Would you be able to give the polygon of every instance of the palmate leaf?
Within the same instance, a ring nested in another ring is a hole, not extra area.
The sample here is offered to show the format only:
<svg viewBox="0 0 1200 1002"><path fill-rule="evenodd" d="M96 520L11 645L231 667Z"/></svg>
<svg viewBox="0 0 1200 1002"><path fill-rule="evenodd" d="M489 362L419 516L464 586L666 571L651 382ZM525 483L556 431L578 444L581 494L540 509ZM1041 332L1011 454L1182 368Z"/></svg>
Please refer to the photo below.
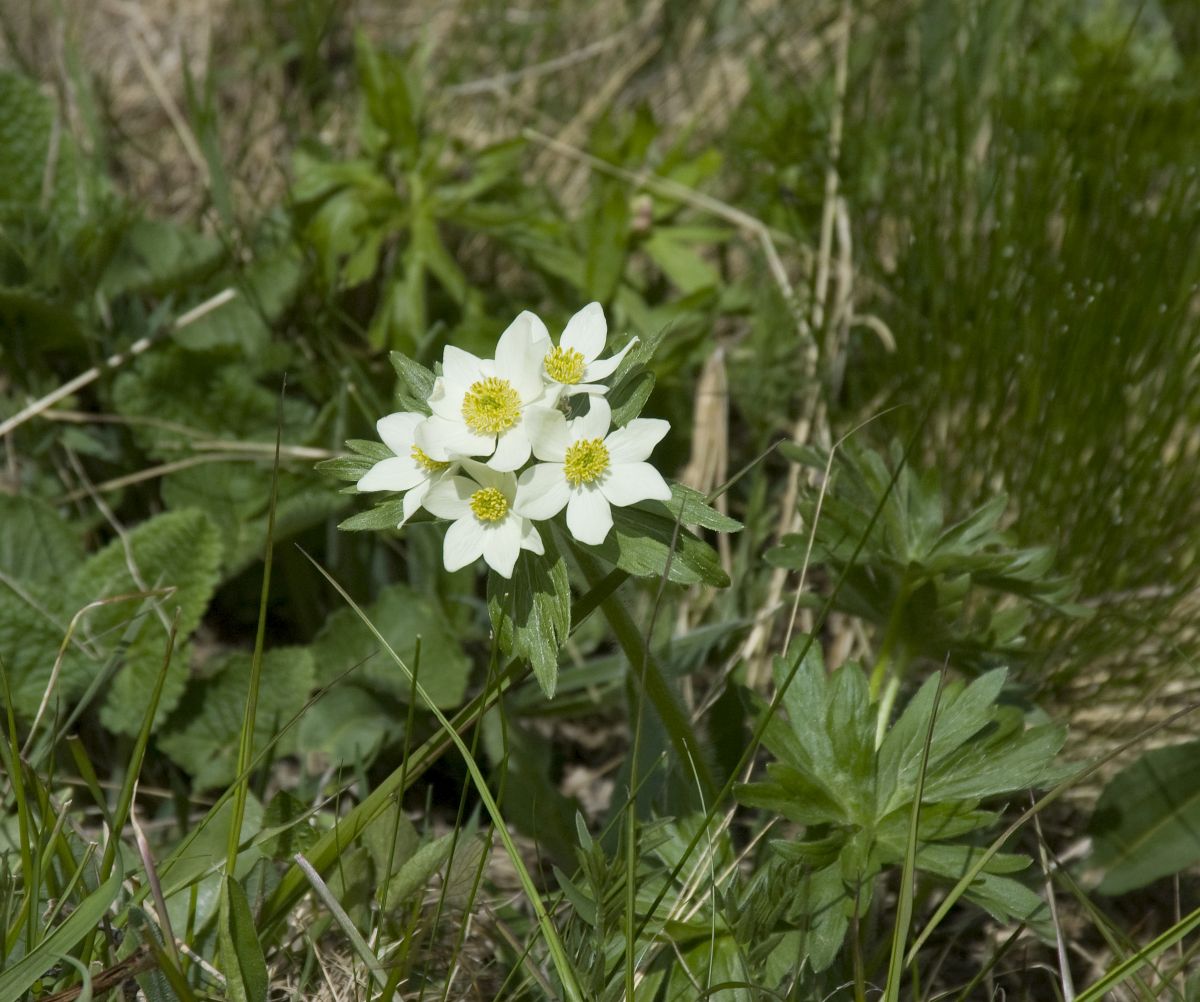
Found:
<svg viewBox="0 0 1200 1002"><path fill-rule="evenodd" d="M792 843L780 843L777 855L810 869L813 882L839 891L824 915L805 903L795 919L812 932L822 930L822 951L808 954L814 969L829 958L826 935L845 928L839 915L870 894L871 878L883 867L899 868L905 861L914 832L916 874L940 880L956 881L983 849L974 843L979 832L995 823L997 816L979 805L987 797L1054 783L1064 770L1054 762L1065 738L1065 729L1052 725L1028 726L1020 709L998 703L1006 674L995 670L968 684L951 682L938 697L938 679L927 680L876 749L877 704L872 702L862 668L850 662L828 676L814 642L799 665L781 701L787 717L776 715L765 728L764 743L779 759L767 765L767 780L737 786L734 795L744 804L765 809L812 828ZM1046 914L1037 895L1009 876L1029 865L1027 857L998 854L966 892L967 897L1000 919L1026 921L1044 930ZM781 686L793 669L781 659L776 659L776 682ZM921 805L913 825L913 803L920 790ZM936 705L939 711L931 733L930 719Z"/></svg>

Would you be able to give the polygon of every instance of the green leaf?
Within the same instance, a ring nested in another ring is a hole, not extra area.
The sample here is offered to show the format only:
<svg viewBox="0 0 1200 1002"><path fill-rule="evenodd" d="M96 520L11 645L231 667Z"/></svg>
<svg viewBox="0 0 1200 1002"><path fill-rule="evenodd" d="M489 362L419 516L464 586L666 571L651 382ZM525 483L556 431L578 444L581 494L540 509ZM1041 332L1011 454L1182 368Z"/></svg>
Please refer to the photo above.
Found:
<svg viewBox="0 0 1200 1002"><path fill-rule="evenodd" d="M77 609L102 598L158 588L172 587L175 592L157 600L167 621L179 608L178 637L187 638L199 624L218 581L220 544L214 524L198 511L178 511L154 516L89 559L72 577L67 588L67 608ZM135 735L141 722L145 693L151 690L161 667L167 631L157 614L146 614L124 653L124 664L113 680L100 716L106 727L120 733ZM95 608L87 616L88 632L107 646L115 643L137 605L126 602ZM187 673L186 657L178 649L167 674L157 718L160 724L182 695ZM142 584L132 578L129 565L137 568Z"/></svg>
<svg viewBox="0 0 1200 1002"><path fill-rule="evenodd" d="M221 242L190 227L167 221L138 219L124 230L100 281L106 295L113 298L132 292L160 295L184 288L206 276L217 266L223 255Z"/></svg>
<svg viewBox="0 0 1200 1002"><path fill-rule="evenodd" d="M0 570L12 578L34 581L60 582L76 569L84 556L77 530L48 505L34 498L0 493Z"/></svg>
<svg viewBox="0 0 1200 1002"><path fill-rule="evenodd" d="M96 933L106 912L120 891L124 875L119 863L118 853L118 864L109 878L74 907L66 919L43 939L30 953L0 971L0 1002L18 1002L58 959L67 955L83 938Z"/></svg>
<svg viewBox="0 0 1200 1002"><path fill-rule="evenodd" d="M586 546L590 552L635 576L661 577L669 566L669 580L683 584L706 584L726 588L730 582L713 549L677 523L674 517L659 514L639 506L612 508L614 527L604 542L598 546Z"/></svg>
<svg viewBox="0 0 1200 1002"><path fill-rule="evenodd" d="M612 390L608 393L608 400L612 409L612 421L615 426L622 427L640 415L655 385L655 375L647 369L640 367L631 371L618 382L614 383Z"/></svg>
<svg viewBox="0 0 1200 1002"><path fill-rule="evenodd" d="M362 834L361 839L371 858L375 871L376 896L381 906L389 909L402 904L407 892L399 896L393 895L390 885L392 880L417 851L420 841L419 835L398 803L394 803L369 824Z"/></svg>
<svg viewBox="0 0 1200 1002"><path fill-rule="evenodd" d="M379 531L399 528L404 518L403 499L392 499L380 503L368 510L354 515L339 523L338 528L344 531Z"/></svg>
<svg viewBox="0 0 1200 1002"><path fill-rule="evenodd" d="M158 746L181 767L192 774L193 787L198 790L225 786L236 777L238 746L248 688L251 658L247 652L226 656L210 677L190 681L186 694L164 728ZM311 650L303 647L284 647L268 651L263 657L261 682L255 725L255 751L261 751L283 726L299 713L315 683L315 668ZM288 749L276 747L276 756Z"/></svg>
<svg viewBox="0 0 1200 1002"><path fill-rule="evenodd" d="M418 680L438 708L455 707L463 700L472 664L460 645L458 630L452 627L436 597L400 583L387 587L364 612L408 667L417 672ZM411 684L386 653L381 653L378 642L353 610L342 608L330 615L311 646L319 681L326 685L351 668L355 669L348 680L357 685L368 686L407 704L411 693ZM414 659L419 645L420 657L419 666Z"/></svg>
<svg viewBox="0 0 1200 1002"><path fill-rule="evenodd" d="M238 882L232 876L226 875L222 885L218 932L219 955L222 972L225 976L227 996L234 1002L265 1002L268 988L268 975L262 948L257 935L253 917L245 893Z"/></svg>
<svg viewBox="0 0 1200 1002"><path fill-rule="evenodd" d="M655 510L660 503L673 518L679 519L682 525L697 526L721 532L739 532L743 527L742 523L718 511L709 504L705 495L698 491L679 483L671 483L672 500L665 502L645 502L646 509Z"/></svg>
<svg viewBox="0 0 1200 1002"><path fill-rule="evenodd" d="M541 687L548 698L552 698L556 689L559 650L570 632L570 583L565 560L547 534L543 534L545 556L539 556L522 549L510 580L490 571L488 577L488 608L494 630L502 651L511 656L524 658L529 661Z"/></svg>
<svg viewBox="0 0 1200 1002"><path fill-rule="evenodd" d="M426 414L430 413L428 402L436 378L433 372L401 352L392 350L389 357L403 387L401 398L409 409Z"/></svg>
<svg viewBox="0 0 1200 1002"><path fill-rule="evenodd" d="M401 722L390 714L380 702L379 696L359 686L343 682L335 688L323 694L306 713L298 728L297 747L310 773L319 774L330 766L358 765L370 762L384 744L398 739L402 731Z"/></svg>
<svg viewBox="0 0 1200 1002"><path fill-rule="evenodd" d="M629 193L624 181L605 179L598 182L598 195L593 201L590 213L586 221L584 290L589 298L604 302L610 301L624 269L629 231Z"/></svg>
<svg viewBox="0 0 1200 1002"><path fill-rule="evenodd" d="M1200 740L1151 750L1114 776L1099 797L1087 828L1093 839L1091 865L1105 873L1098 890L1106 894L1120 894L1143 886L1154 880L1178 872L1200 861Z"/></svg>
<svg viewBox="0 0 1200 1002"><path fill-rule="evenodd" d="M447 858L454 843L455 832L448 833L423 844L405 860L393 874L387 888L386 908L395 909L404 907L414 895L423 890Z"/></svg>
<svg viewBox="0 0 1200 1002"><path fill-rule="evenodd" d="M308 805L286 790L280 790L268 803L262 817L262 835L273 829L275 833L259 842L259 847L265 855L277 861L290 861L295 853L303 853L318 839L318 834L308 822L313 812Z"/></svg>
<svg viewBox="0 0 1200 1002"><path fill-rule="evenodd" d="M43 94L35 82L15 73L0 71L0 215L25 212L45 204L51 214L72 221L77 216L80 184L77 153L69 129L56 124L56 110L50 98ZM47 179L51 181L50 191L42 192Z"/></svg>

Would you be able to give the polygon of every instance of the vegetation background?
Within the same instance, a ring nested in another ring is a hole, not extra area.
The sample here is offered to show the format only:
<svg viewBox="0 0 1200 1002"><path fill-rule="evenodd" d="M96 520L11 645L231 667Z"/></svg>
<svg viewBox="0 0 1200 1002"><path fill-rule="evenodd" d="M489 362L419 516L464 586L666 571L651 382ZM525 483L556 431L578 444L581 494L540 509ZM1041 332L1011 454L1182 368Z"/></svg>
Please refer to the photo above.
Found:
<svg viewBox="0 0 1200 1002"><path fill-rule="evenodd" d="M132 977L147 998L917 998L1195 998L1200 746L1195 740L1200 482L1200 9L1190 0L723 0L532 4L295 0L0 0L0 699L6 711L0 798L0 999L114 997ZM656 458L666 474L707 497L643 565L572 554L573 612L550 700L493 636L487 588L475 569L445 574L433 522L396 532L318 464L367 439L409 385L390 352L432 367L447 343L485 354L513 315L533 308L554 331L590 300L604 304L612 333L646 343L622 396L673 425ZM425 702L386 649L417 667Z"/></svg>

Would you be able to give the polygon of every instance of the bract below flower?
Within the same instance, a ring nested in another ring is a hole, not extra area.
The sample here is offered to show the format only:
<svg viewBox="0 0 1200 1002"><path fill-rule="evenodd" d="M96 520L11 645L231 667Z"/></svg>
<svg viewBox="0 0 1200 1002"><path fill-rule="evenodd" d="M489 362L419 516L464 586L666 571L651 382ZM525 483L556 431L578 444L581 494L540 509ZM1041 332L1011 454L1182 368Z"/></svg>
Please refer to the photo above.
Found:
<svg viewBox="0 0 1200 1002"><path fill-rule="evenodd" d="M423 500L430 488L442 478L452 473L456 466L452 461L435 461L416 444L416 430L426 419L425 415L409 412L398 412L380 419L376 426L381 439L396 455L378 462L356 483L359 491L403 491L403 518L398 527L408 521L422 505Z"/></svg>
<svg viewBox="0 0 1200 1002"><path fill-rule="evenodd" d="M603 310L599 302L592 302L576 313L568 322L557 346L551 348L545 356L544 370L554 395L571 395L580 393L603 394L609 389L598 382L614 373L625 355L638 341L633 337L617 354L602 360L598 358L606 345L607 325Z"/></svg>
<svg viewBox="0 0 1200 1002"><path fill-rule="evenodd" d="M470 477L454 476L444 478L430 489L424 500L425 509L436 515L453 521L445 536L443 559L446 570L455 571L483 557L488 566L506 578L510 578L520 550L525 549L539 555L544 553L544 546L537 529L529 519L516 513L513 504L516 491L516 476L510 472L498 472L483 464L464 459L461 466Z"/></svg>
<svg viewBox="0 0 1200 1002"><path fill-rule="evenodd" d="M568 528L576 540L596 546L604 541L613 525L611 506L627 506L643 500L669 500L672 492L660 472L645 461L670 428L668 421L657 419L637 419L610 433L611 409L605 398L593 396L587 413L568 422L559 411L542 412L533 422L533 451L541 462L520 474L514 506L519 513L533 520L547 520L566 508Z"/></svg>
<svg viewBox="0 0 1200 1002"><path fill-rule="evenodd" d="M433 415L417 432L417 443L433 459L446 462L458 456L487 457L489 466L500 471L513 471L521 467L530 457L531 447L525 423L528 411L545 396L541 365L550 345L545 325L532 313L524 310L502 334L497 345L495 360L483 359L451 345L444 348L442 376L436 380L428 401Z"/></svg>

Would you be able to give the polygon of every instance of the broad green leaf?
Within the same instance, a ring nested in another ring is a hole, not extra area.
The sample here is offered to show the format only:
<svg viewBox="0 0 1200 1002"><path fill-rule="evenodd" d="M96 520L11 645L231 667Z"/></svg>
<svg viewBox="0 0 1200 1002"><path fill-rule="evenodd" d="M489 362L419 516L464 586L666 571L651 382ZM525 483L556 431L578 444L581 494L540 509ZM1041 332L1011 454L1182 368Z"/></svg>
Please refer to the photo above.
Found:
<svg viewBox="0 0 1200 1002"><path fill-rule="evenodd" d="M549 699L556 691L559 650L570 632L570 583L565 561L547 534L543 534L545 556L539 556L523 550L519 556L511 579L505 579L490 571L488 577L488 608L494 630L502 651L511 656L524 658L530 662L540 685Z"/></svg>
<svg viewBox="0 0 1200 1002"><path fill-rule="evenodd" d="M1105 874L1098 890L1106 894L1120 894L1143 886L1154 880L1178 872L1200 861L1200 740L1150 750L1113 777L1099 797L1087 828L1094 842L1090 864Z"/></svg>
<svg viewBox="0 0 1200 1002"><path fill-rule="evenodd" d="M183 699L165 725L158 746L192 776L193 788L200 790L226 786L236 777L238 748L248 687L251 657L247 652L227 656L209 677L191 680ZM263 750L276 733L301 710L315 683L315 666L310 648L286 647L270 650L264 655L255 726L255 753ZM274 750L276 756L288 752L288 746Z"/></svg>
<svg viewBox="0 0 1200 1002"><path fill-rule="evenodd" d="M318 832L308 823L312 813L311 807L286 790L281 790L272 797L263 812L261 836L274 829L274 834L257 843L266 856L278 861L290 861L295 853L303 853L318 839Z"/></svg>
<svg viewBox="0 0 1200 1002"><path fill-rule="evenodd" d="M455 707L462 701L472 664L462 649L457 630L452 627L436 597L400 583L387 587L364 612L409 668L417 672L420 684L439 708ZM368 686L407 704L411 697L411 683L380 647L368 628L351 609L342 608L330 615L311 646L319 682L326 685L348 670L354 669L348 680L356 685ZM414 659L419 646L419 664Z"/></svg>
<svg viewBox="0 0 1200 1002"><path fill-rule="evenodd" d="M655 385L655 375L647 369L639 368L634 370L614 384L607 397L612 409L612 421L615 426L622 427L640 415Z"/></svg>
<svg viewBox="0 0 1200 1002"><path fill-rule="evenodd" d="M402 861L391 877L387 889L386 908L395 909L406 905L413 895L423 890L447 858L453 845L455 833L450 832L421 845L406 859Z"/></svg>
<svg viewBox="0 0 1200 1002"><path fill-rule="evenodd" d="M221 547L214 525L204 514L196 511L165 512L148 520L89 559L71 579L68 587L69 605L75 609L103 597L158 588L173 587L175 592L158 600L168 623L179 608L178 638L187 638L200 622L217 583ZM149 614L124 653L124 665L115 676L100 717L111 730L134 735L140 725L145 692L151 689L161 667L167 631L157 615ZM126 625L132 611L128 603L99 607L88 616L89 632L109 646L118 639L113 631ZM164 687L157 718L160 723L177 703L183 691L187 673L186 657L177 649ZM142 584L132 578L130 563L136 567Z"/></svg>
<svg viewBox="0 0 1200 1002"><path fill-rule="evenodd" d="M307 711L298 728L297 747L310 773L319 774L331 765L347 765L369 762L384 744L397 739L402 732L401 721L380 704L379 695L352 683L342 682L326 693Z"/></svg>
<svg viewBox="0 0 1200 1002"><path fill-rule="evenodd" d="M268 988L268 974L261 944L258 938L253 917L245 893L235 878L226 874L222 887L218 936L220 967L225 977L225 989L232 1002L265 1002Z"/></svg>
<svg viewBox="0 0 1200 1002"><path fill-rule="evenodd" d="M110 298L133 292L161 295L184 288L208 275L219 263L223 255L221 242L190 227L167 221L140 219L130 224L122 233L101 279L103 290Z"/></svg>
<svg viewBox="0 0 1200 1002"><path fill-rule="evenodd" d="M17 580L60 582L82 562L83 552L78 530L65 520L50 506L34 498L0 493L0 571Z"/></svg>
<svg viewBox="0 0 1200 1002"><path fill-rule="evenodd" d="M80 184L77 153L69 128L55 125L56 111L52 101L33 80L12 72L0 72L0 216L27 211L45 204L51 214L65 221L73 221L78 215ZM52 183L49 191L42 191L47 179Z"/></svg>

